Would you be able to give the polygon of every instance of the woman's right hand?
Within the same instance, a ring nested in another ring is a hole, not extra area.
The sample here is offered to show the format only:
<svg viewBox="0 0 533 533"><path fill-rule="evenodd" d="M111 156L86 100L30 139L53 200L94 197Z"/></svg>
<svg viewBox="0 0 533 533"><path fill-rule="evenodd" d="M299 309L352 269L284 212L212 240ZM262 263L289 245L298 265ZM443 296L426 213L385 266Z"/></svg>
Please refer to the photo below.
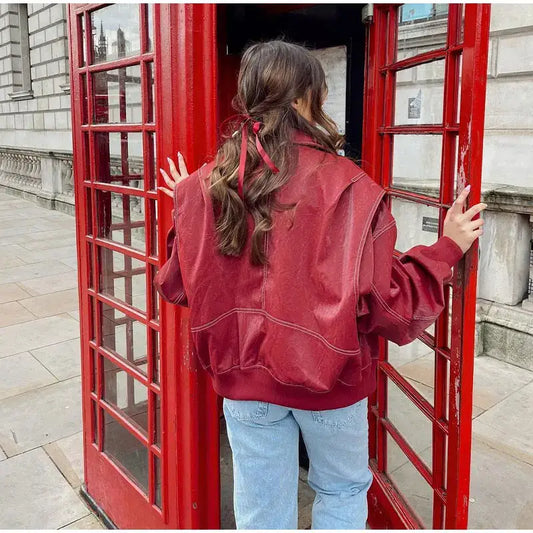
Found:
<svg viewBox="0 0 533 533"><path fill-rule="evenodd" d="M446 236L454 240L464 253L470 248L473 243L483 232L482 225L484 224L484 220L480 218L472 221L473 216L480 212L488 206L484 203L479 203L471 207L463 213L462 210L468 195L470 191L470 187L466 187L458 196L447 213L444 221L443 230L443 236Z"/></svg>

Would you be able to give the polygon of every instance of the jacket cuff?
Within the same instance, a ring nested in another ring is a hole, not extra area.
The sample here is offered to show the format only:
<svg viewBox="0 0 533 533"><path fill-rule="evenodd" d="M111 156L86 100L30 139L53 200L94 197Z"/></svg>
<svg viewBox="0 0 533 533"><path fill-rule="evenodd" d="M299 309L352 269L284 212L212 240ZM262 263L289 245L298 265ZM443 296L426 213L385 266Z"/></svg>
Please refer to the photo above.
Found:
<svg viewBox="0 0 533 533"><path fill-rule="evenodd" d="M448 264L451 269L464 255L462 250L455 241L447 236L441 236L434 244L430 246L438 259Z"/></svg>

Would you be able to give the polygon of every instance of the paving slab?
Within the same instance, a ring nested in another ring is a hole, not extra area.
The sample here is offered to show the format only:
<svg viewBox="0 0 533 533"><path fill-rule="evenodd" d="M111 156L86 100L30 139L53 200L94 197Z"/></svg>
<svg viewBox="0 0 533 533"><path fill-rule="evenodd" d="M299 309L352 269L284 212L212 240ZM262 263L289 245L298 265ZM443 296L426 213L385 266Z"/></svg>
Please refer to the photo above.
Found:
<svg viewBox="0 0 533 533"><path fill-rule="evenodd" d="M473 438L472 454L469 518L469 529L529 529L533 523L533 467L489 446L475 437ZM431 490L429 486L411 464L405 464L390 475L393 480L404 494L408 496L408 501L422 519L426 528L431 528L432 506ZM421 456L427 461L430 457L432 448L428 447Z"/></svg>
<svg viewBox="0 0 533 533"><path fill-rule="evenodd" d="M489 410L484 413L473 422L473 430L477 437L496 449L503 451L533 466L533 383L530 383L507 397ZM533 493L529 495L533 498Z"/></svg>
<svg viewBox="0 0 533 533"><path fill-rule="evenodd" d="M80 338L75 338L70 340L50 345L40 348L31 350L31 354L52 374L59 380L64 380L81 374L80 345Z"/></svg>
<svg viewBox="0 0 533 533"><path fill-rule="evenodd" d="M47 260L45 261L40 261L27 264L0 269L0 278L3 283L31 280L29 279L40 278L53 274L72 271L72 267L69 266L61 260Z"/></svg>
<svg viewBox="0 0 533 533"><path fill-rule="evenodd" d="M77 270L70 270L70 271L34 279L17 282L17 285L27 293L26 297L31 296L35 296L57 292L69 289L77 289L78 279Z"/></svg>
<svg viewBox="0 0 533 533"><path fill-rule="evenodd" d="M47 448L47 451L51 457L59 457L60 459L54 461L58 467L69 481L73 487L78 488L84 480L83 434L83 431L79 431L71 435L58 440L45 447L54 445L58 452L50 452ZM64 470L62 465L66 465Z"/></svg>
<svg viewBox="0 0 533 533"><path fill-rule="evenodd" d="M58 247L52 246L42 250L26 250L23 252L18 252L16 257L17 257L26 263L34 263L49 260L57 260L70 259L76 257L76 248L72 245Z"/></svg>
<svg viewBox="0 0 533 533"><path fill-rule="evenodd" d="M474 404L486 410L492 407L529 383L533 383L533 372L527 370L501 360L486 356L480 356L475 358L474 371Z"/></svg>
<svg viewBox="0 0 533 533"><path fill-rule="evenodd" d="M3 327L28 321L36 318L36 315L34 314L20 303L20 301L14 301L12 302L7 302L0 304L0 328Z"/></svg>
<svg viewBox="0 0 533 533"><path fill-rule="evenodd" d="M0 303L10 302L25 298L32 295L26 290L16 283L2 283L0 286Z"/></svg>
<svg viewBox="0 0 533 533"><path fill-rule="evenodd" d="M3 423L0 427L0 445L9 457L73 434L82 429L81 406L81 380L79 375L68 380L59 382L4 399L0 401L0 419Z"/></svg>
<svg viewBox="0 0 533 533"><path fill-rule="evenodd" d="M0 358L0 400L38 388L48 385L57 381L56 377L51 373L29 352L23 352L11 356Z"/></svg>
<svg viewBox="0 0 533 533"><path fill-rule="evenodd" d="M32 321L5 327L0 329L0 357L11 355L25 351L35 349L79 337L79 322L67 314L62 314L54 316L36 319Z"/></svg>
<svg viewBox="0 0 533 533"><path fill-rule="evenodd" d="M42 448L39 447L26 453L20 454L0 462L0 484L2 511L0 515L0 529L56 529L88 515L87 507L61 474Z"/></svg>
<svg viewBox="0 0 533 533"><path fill-rule="evenodd" d="M18 302L34 315L38 317L45 317L55 315L66 312L75 310L79 308L78 297L78 289L74 288L31 297L21 300Z"/></svg>

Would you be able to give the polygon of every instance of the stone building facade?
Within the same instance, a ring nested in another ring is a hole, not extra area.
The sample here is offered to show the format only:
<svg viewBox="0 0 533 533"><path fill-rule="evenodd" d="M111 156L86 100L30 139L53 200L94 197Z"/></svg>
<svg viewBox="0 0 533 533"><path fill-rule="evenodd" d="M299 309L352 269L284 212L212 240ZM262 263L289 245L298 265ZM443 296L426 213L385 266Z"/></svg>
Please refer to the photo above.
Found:
<svg viewBox="0 0 533 533"><path fill-rule="evenodd" d="M533 277L532 254L533 186L533 121L528 96L533 91L533 4L492 4L487 93L482 198L490 206L484 213L486 231L480 239L480 268L478 280L478 332L476 350L533 370ZM48 207L74 213L67 21L67 4L5 4L0 4L0 189L32 199ZM404 124L438 122L442 113L443 65L437 62L401 72L397 79L396 122ZM438 186L440 146L430 135L411 139L398 139L393 168L394 184L430 193ZM445 38L445 4L426 4L437 7L436 16L406 21L400 29L400 54L404 57L439 47ZM432 209L395 200L392 208L398 223L398 249L403 250L417 243L430 244L435 240L434 230L422 221L436 218ZM344 116L342 96L345 86L342 49L316 51L328 73L332 99L329 104L333 118ZM116 48L130 46L117 21L116 29L100 27L94 40L100 54L113 43ZM132 122L139 107L140 98L134 70L126 72L129 81L128 102Z"/></svg>

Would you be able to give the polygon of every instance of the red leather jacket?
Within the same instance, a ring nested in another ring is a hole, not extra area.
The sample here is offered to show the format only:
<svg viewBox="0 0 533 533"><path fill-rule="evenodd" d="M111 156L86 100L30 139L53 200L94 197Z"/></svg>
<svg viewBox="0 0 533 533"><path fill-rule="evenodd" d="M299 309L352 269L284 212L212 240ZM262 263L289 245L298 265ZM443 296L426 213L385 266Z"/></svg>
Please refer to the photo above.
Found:
<svg viewBox="0 0 533 533"><path fill-rule="evenodd" d="M378 335L400 345L411 342L438 317L444 308L443 282L451 280L453 267L463 255L459 246L448 237L441 237L432 246L416 245L395 259L393 252L397 235L396 223L384 200L385 190L350 159L326 152L302 131L296 131L294 137L297 160L296 170L288 183L278 190L279 200L284 203L299 202L294 210L273 213L274 226L267 239L266 252L271 262L270 266L252 266L249 260L251 238L240 257L224 256L217 251L212 206L205 182L215 162L205 165L180 182L175 189L174 227L167 234L167 260L156 276L154 283L164 300L190 308L190 323L195 352L201 365L211 375L216 393L227 398L266 401L300 409L321 410L347 406L371 394L375 390ZM249 215L249 238L253 228L253 221Z"/></svg>

